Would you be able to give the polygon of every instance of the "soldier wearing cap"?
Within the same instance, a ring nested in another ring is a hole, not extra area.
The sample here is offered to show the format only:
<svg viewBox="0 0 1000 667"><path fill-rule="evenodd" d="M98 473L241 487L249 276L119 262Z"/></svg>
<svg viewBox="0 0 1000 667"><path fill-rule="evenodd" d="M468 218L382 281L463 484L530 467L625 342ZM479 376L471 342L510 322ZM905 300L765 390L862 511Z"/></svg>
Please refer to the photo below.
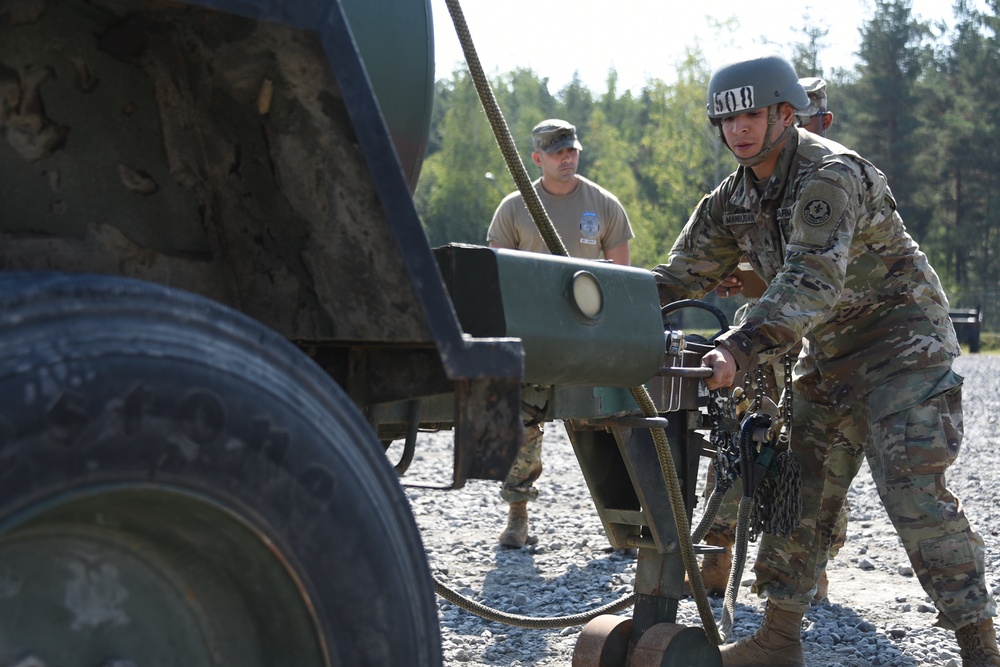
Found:
<svg viewBox="0 0 1000 667"><path fill-rule="evenodd" d="M816 77L806 77L799 80L809 99L809 106L804 110L796 114L798 126L824 138L833 121L833 113L828 110L827 103L826 81L822 78Z"/></svg>
<svg viewBox="0 0 1000 667"><path fill-rule="evenodd" d="M961 349L948 316L948 302L937 274L904 225L884 175L865 158L839 144L796 127L796 117L811 105L790 63L776 55L723 65L709 79L707 115L741 166L700 202L671 249L667 262L653 269L662 304L705 295L745 257L768 287L740 324L719 336L701 363L714 371L705 383L711 390L732 385L735 374L779 357L802 341L803 348L794 369L790 443L801 469L802 521L788 536L763 534L755 563L753 591L768 601L762 624L753 635L721 648L724 667L805 667L800 626L826 561L832 529L851 482L866 458L882 501L921 585L937 608L937 625L954 631L964 667L1000 667L995 628L996 604L985 580L985 543L972 527L960 500L947 488L946 471L959 452L962 439L962 379L951 368Z"/></svg>
<svg viewBox="0 0 1000 667"><path fill-rule="evenodd" d="M630 265L629 241L634 237L627 214L616 196L607 190L577 173L581 145L574 125L558 118L540 121L532 130L532 160L541 170L541 177L532 184L570 256L581 258L609 260L622 265ZM507 526L498 539L501 545L515 548L522 547L528 539L527 503L537 497L538 491L534 484L542 472L542 425L526 425L524 443L499 493L509 506ZM545 253L549 251L519 193L515 191L504 198L496 210L487 233L488 244L492 247Z"/></svg>

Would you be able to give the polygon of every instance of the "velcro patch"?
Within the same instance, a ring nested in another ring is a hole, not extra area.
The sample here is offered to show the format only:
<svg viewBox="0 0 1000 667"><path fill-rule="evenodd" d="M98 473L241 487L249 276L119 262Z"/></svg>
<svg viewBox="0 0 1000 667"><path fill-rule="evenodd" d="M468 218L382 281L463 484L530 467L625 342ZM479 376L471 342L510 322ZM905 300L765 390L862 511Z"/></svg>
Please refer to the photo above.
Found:
<svg viewBox="0 0 1000 667"><path fill-rule="evenodd" d="M963 565L974 561L974 550L968 536L964 533L957 533L919 541L920 554L924 564L929 569L944 569Z"/></svg>
<svg viewBox="0 0 1000 667"><path fill-rule="evenodd" d="M723 224L727 226L741 224L752 224L756 222L757 218L757 214L750 212L745 212L743 213L732 213L724 215Z"/></svg>
<svg viewBox="0 0 1000 667"><path fill-rule="evenodd" d="M803 206L803 219L809 224L816 226L824 224L831 217L831 207L829 203L822 199L812 199Z"/></svg>
<svg viewBox="0 0 1000 667"><path fill-rule="evenodd" d="M828 248L838 227L849 200L847 192L841 187L824 179L812 179L801 192L793 210L792 219L793 232L789 243L811 248Z"/></svg>

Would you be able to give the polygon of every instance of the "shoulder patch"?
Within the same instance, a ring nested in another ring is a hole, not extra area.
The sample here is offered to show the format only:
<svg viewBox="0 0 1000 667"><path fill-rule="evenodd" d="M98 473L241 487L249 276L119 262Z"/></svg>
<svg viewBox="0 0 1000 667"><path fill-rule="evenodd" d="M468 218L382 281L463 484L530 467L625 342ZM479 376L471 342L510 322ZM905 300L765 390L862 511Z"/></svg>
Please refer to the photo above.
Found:
<svg viewBox="0 0 1000 667"><path fill-rule="evenodd" d="M832 209L829 203L825 199L814 198L805 203L803 207L803 218L807 223L815 226L824 224L830 218Z"/></svg>
<svg viewBox="0 0 1000 667"><path fill-rule="evenodd" d="M804 186L793 208L792 219L792 233L789 243L810 248L826 248L831 243L849 203L848 193L840 183L822 178L812 178Z"/></svg>

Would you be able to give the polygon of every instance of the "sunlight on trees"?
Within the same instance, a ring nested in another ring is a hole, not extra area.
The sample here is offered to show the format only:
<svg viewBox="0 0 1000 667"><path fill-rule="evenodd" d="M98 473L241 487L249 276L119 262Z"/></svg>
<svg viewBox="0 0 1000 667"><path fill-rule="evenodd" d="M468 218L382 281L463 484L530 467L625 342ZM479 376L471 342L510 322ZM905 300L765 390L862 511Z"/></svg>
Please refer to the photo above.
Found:
<svg viewBox="0 0 1000 667"><path fill-rule="evenodd" d="M802 42L783 48L801 76L824 76L828 80L832 110L837 114L831 138L857 150L886 174L904 220L941 275L954 307L983 306L987 329L1000 330L1000 220L1000 123L1000 0L987 0L985 12L967 0L956 2L956 26L951 31L915 20L908 0L875 0L871 16L859 26L862 36L857 69L824 72L818 56L828 31L811 25L805 8ZM530 128L543 118L560 117L576 124L583 147L579 172L615 193L624 204L636 234L632 252L634 265L650 267L662 261L697 202L736 167L734 161L705 117L706 87L711 73L697 49L675 65L671 84L652 78L639 94L617 92L617 74L610 70L604 91L589 91L576 76L566 87L552 94L548 80L526 68L492 77L491 86L532 179L539 175L531 160ZM437 83L429 149L414 199L433 246L455 241L485 244L485 233L501 195L515 188L467 72L461 69ZM731 21L719 25L720 34L734 29Z"/></svg>

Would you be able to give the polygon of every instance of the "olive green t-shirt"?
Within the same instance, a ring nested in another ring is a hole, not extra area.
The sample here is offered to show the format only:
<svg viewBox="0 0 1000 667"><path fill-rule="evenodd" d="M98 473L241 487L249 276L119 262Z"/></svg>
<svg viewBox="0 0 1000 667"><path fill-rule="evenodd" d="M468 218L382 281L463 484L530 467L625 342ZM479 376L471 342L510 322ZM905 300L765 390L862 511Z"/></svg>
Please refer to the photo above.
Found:
<svg viewBox="0 0 1000 667"><path fill-rule="evenodd" d="M603 253L627 242L634 237L626 212L615 195L593 182L578 175L579 184L573 192L564 196L555 196L545 191L537 179L533 185L570 256L589 259L600 259ZM487 233L487 242L504 248L544 253L549 252L518 191L506 196L497 209Z"/></svg>

